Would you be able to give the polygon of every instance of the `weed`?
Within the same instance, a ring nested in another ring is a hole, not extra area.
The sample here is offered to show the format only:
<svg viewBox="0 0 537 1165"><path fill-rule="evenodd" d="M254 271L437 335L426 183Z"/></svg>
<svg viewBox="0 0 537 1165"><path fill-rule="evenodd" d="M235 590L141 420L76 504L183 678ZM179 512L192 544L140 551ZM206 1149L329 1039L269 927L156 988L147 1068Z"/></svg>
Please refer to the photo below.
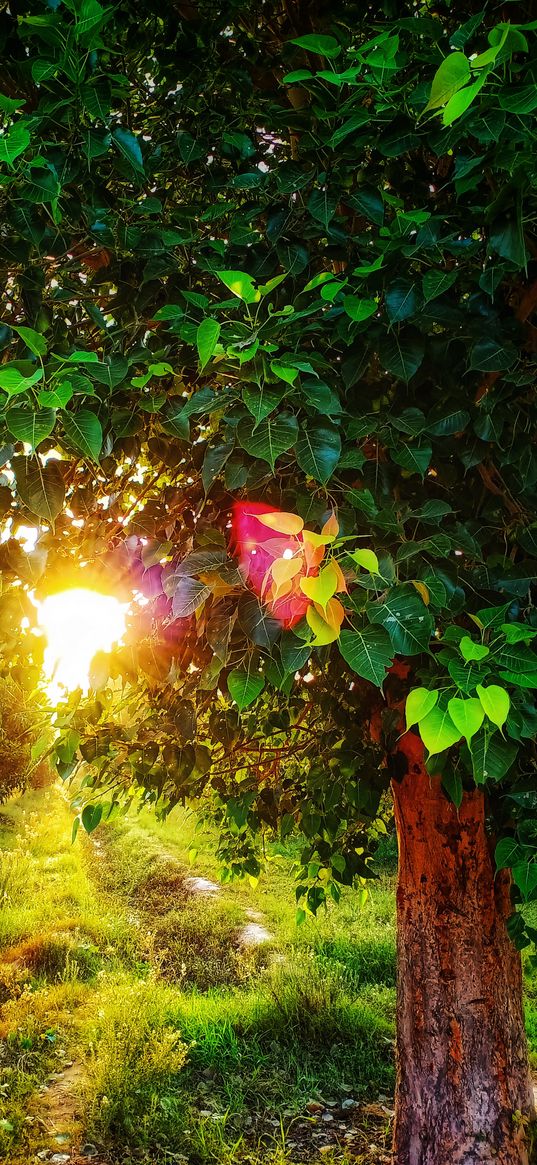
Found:
<svg viewBox="0 0 537 1165"><path fill-rule="evenodd" d="M178 1078L185 1064L187 1050L178 1032L169 1025L161 995L149 980L123 984L119 995L115 986L101 1001L101 1005L89 1032L90 1055L87 1064L87 1079L86 1088L88 1129L91 1134L128 1140L131 1146L153 1144L156 1139L169 1138L169 1127L181 1127L184 1104L177 1090Z"/></svg>

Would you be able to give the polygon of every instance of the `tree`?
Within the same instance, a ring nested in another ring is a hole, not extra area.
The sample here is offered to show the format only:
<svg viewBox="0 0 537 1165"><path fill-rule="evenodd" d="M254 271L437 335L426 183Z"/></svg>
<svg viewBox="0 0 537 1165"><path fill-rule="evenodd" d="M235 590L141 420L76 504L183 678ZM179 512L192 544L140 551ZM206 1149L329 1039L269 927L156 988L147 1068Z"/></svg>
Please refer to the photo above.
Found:
<svg viewBox="0 0 537 1165"><path fill-rule="evenodd" d="M86 829L135 796L166 810L187 797L211 805L222 826L222 856L230 873L260 871L254 840L263 829L300 830L305 838L298 907L310 911L357 879L367 879L391 784L400 848L398 903L399 943L397 1165L521 1165L531 1107L522 1016L520 949L537 937L520 907L537 895L537 791L534 762L537 617L531 602L537 552L534 365L536 23L522 3L497 8L384 2L363 5L175 1L165 12L145 3L104 8L97 0L18 0L0 16L6 92L0 97L4 291L1 334L4 449L1 627L9 672L19 676L37 642L26 634L23 665L12 643L12 607L37 592L78 579L83 562L96 584L136 591L139 602L125 646L95 661L92 700L72 696L58 717L58 771L68 778L81 756L86 764L80 816ZM22 551L18 526L38 525L36 549Z"/></svg>

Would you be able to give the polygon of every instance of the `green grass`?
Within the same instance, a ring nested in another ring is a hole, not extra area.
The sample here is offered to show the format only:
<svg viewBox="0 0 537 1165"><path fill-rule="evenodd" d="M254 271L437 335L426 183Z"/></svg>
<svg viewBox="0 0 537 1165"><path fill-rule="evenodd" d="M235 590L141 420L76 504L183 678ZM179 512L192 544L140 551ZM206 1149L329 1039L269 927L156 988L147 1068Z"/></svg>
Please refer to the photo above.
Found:
<svg viewBox="0 0 537 1165"><path fill-rule="evenodd" d="M236 1161L291 1162L286 1133L312 1097L372 1097L391 1089L394 991L393 889L389 877L375 885L364 908L355 893L346 894L341 905L296 928L290 853L275 847L267 876L255 888L244 882L224 887L214 898L192 897L186 880L193 872L217 880L214 836L196 829L192 816L179 809L164 824L147 815L115 823L71 845L71 815L60 790L34 792L8 806L1 831L0 884L4 907L0 913L0 1032L5 1042L0 1067L0 1152L14 1165L30 1162L45 1143L38 1119L38 1087L67 1054L82 1066L82 1137L102 1145L116 1160L163 1161L183 1152L198 1163ZM245 949L238 941L248 910L260 913L273 938L266 945ZM188 864L195 849L195 870Z"/></svg>
<svg viewBox="0 0 537 1165"><path fill-rule="evenodd" d="M292 877L293 848L272 847L267 874L255 888L247 882L226 885L213 897L192 896L187 880L193 873L217 881L214 834L197 827L193 815L179 808L163 824L147 813L117 822L71 844L71 813L60 789L34 791L6 806L0 821L0 1155L14 1165L28 1165L48 1142L40 1122L39 1088L69 1057L79 1064L82 1118L78 1138L97 1142L111 1161L171 1164L183 1155L194 1165L288 1165L295 1161L292 1130L304 1123L306 1103L314 1097L373 1099L393 1087L394 941L393 848L388 843L383 860L384 875L373 886L365 905L357 893L345 893L341 904L296 927ZM525 959L527 1029L532 1060L537 1067L537 968ZM272 934L269 943L245 950L237 939L252 910Z"/></svg>

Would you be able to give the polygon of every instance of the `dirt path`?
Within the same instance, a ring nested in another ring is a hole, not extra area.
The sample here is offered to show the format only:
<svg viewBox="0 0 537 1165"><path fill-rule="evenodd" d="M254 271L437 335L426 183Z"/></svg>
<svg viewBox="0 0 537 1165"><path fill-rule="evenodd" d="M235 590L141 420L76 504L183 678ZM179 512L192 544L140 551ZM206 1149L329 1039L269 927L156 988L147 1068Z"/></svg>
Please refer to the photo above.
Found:
<svg viewBox="0 0 537 1165"><path fill-rule="evenodd" d="M51 1074L46 1084L39 1090L36 1100L37 1117L50 1144L50 1148L43 1148L36 1155L37 1159L51 1165L86 1165L90 1162L94 1165L108 1165L96 1146L83 1140L81 1120L82 1116L82 1108L80 1096L84 1075L83 1066L78 1062L66 1063L61 1070Z"/></svg>

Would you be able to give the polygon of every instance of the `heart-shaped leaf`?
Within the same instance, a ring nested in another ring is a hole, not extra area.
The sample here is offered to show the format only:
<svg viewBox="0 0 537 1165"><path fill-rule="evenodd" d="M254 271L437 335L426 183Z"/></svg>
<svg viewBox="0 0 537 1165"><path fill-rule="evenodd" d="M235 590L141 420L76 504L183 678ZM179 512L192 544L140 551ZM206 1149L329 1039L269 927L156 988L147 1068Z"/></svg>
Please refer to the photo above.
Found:
<svg viewBox="0 0 537 1165"><path fill-rule="evenodd" d="M423 720L435 706L438 700L439 692L421 687L410 691L407 698L405 706L405 716L407 729Z"/></svg>
<svg viewBox="0 0 537 1165"><path fill-rule="evenodd" d="M483 644L477 644L468 636L464 636L461 640L459 645L461 653L467 662L474 661L480 661L485 658L490 654L490 648Z"/></svg>
<svg viewBox="0 0 537 1165"><path fill-rule="evenodd" d="M503 687L493 684L484 687L478 683L476 690L481 704L486 715L498 728L502 728L507 718L511 703L509 694Z"/></svg>
<svg viewBox="0 0 537 1165"><path fill-rule="evenodd" d="M81 410L75 413L65 413L63 417L64 431L69 444L93 461L97 461L101 450L103 437L101 424L97 416L89 410Z"/></svg>
<svg viewBox="0 0 537 1165"><path fill-rule="evenodd" d="M54 428L56 414L53 409L46 409L35 410L22 406L15 406L6 411L6 420L9 430L17 440L27 443L34 450L42 441L50 435Z"/></svg>
<svg viewBox="0 0 537 1165"><path fill-rule="evenodd" d="M434 755L440 753L453 745L460 739L461 733L455 725L446 709L441 709L436 706L420 721L419 728L420 735L424 744L430 755Z"/></svg>
<svg viewBox="0 0 537 1165"><path fill-rule="evenodd" d="M18 494L23 502L33 514L53 525L64 505L65 493L64 481L61 470L57 462L53 460L43 465L38 455L30 458L20 457L15 458L13 462Z"/></svg>
<svg viewBox="0 0 537 1165"><path fill-rule="evenodd" d="M274 511L276 512L257 515L257 519L261 524L266 526L272 530L292 536L300 534L303 529L304 524L303 519L296 514L280 511Z"/></svg>
<svg viewBox="0 0 537 1165"><path fill-rule="evenodd" d="M484 711L480 700L474 698L464 699L457 697L453 697L448 704L448 710L454 724L464 738L469 742L474 735L480 730L484 717Z"/></svg>
<svg viewBox="0 0 537 1165"><path fill-rule="evenodd" d="M263 690L265 682L263 675L253 668L241 667L230 672L227 678L227 684L229 693L241 711L252 703Z"/></svg>
<svg viewBox="0 0 537 1165"><path fill-rule="evenodd" d="M330 599L335 595L339 581L337 572L333 564L330 563L321 570L317 576L305 578L300 580L300 588L306 596L323 608L325 608Z"/></svg>

